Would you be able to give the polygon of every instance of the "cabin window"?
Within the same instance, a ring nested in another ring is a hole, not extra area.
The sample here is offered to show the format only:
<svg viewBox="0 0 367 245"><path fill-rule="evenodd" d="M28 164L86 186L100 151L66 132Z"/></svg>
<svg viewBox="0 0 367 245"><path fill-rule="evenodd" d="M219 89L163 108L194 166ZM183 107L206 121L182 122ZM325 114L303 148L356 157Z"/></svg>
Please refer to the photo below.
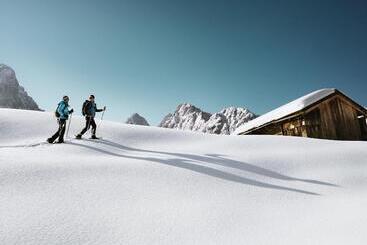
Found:
<svg viewBox="0 0 367 245"><path fill-rule="evenodd" d="M292 119L292 121L287 122L283 123L282 128L283 133L284 135L293 136L302 136L303 129L302 122L300 118L294 118L296 119Z"/></svg>

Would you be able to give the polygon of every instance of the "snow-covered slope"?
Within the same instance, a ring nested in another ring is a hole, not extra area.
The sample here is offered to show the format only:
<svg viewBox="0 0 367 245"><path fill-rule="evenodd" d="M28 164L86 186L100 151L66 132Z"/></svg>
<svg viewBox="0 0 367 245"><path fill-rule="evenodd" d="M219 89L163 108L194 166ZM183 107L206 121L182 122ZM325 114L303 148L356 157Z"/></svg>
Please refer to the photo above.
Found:
<svg viewBox="0 0 367 245"><path fill-rule="evenodd" d="M35 101L30 97L22 86L20 86L15 74L14 70L8 66L0 64L0 107L7 108L27 109L30 110L39 110L39 108Z"/></svg>
<svg viewBox="0 0 367 245"><path fill-rule="evenodd" d="M280 244L343 244L364 245L367 241L366 225L367 221L367 142L330 141L291 137L263 136L225 136L204 134L153 127L144 127L104 121L98 133L104 139L99 141L72 140L62 145L57 144L51 145L41 143L58 127L51 113L5 109L0 109L0 244L90 244L94 245L107 244ZM84 122L83 118L74 116L69 134L78 133Z"/></svg>
<svg viewBox="0 0 367 245"><path fill-rule="evenodd" d="M135 113L129 117L126 121L125 123L130 124L136 125L149 126L149 124L145 118L141 116L137 113Z"/></svg>
<svg viewBox="0 0 367 245"><path fill-rule="evenodd" d="M230 134L237 128L247 122L255 118L257 116L246 108L240 108L232 107L226 108L221 111L217 113L212 114L205 112L191 104L185 103L179 105L176 110L173 114L168 114L162 121L159 126L161 127L197 131L206 133L221 134Z"/></svg>

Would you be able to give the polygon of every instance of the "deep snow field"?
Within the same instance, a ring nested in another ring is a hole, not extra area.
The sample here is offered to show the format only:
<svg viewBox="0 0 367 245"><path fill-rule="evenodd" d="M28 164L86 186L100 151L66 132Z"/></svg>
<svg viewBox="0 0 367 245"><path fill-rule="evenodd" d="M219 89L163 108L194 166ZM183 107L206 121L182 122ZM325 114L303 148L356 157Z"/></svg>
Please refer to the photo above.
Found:
<svg viewBox="0 0 367 245"><path fill-rule="evenodd" d="M104 137L102 141L72 140L64 144L40 144L56 130L57 126L52 113L5 109L0 109L0 244L48 244L88 244L92 245L117 244L249 244L253 245L268 244L320 244L324 245L347 244L367 244L367 142L348 142L274 136L220 136L151 127L136 126L104 121L97 134ZM74 116L69 136L81 130L84 118Z"/></svg>

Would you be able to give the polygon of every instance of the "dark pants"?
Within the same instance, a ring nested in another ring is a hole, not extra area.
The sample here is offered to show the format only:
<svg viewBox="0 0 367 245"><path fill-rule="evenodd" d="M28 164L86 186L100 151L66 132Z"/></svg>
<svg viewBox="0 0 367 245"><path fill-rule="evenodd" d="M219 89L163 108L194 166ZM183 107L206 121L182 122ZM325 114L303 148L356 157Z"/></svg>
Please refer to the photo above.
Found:
<svg viewBox="0 0 367 245"><path fill-rule="evenodd" d="M85 116L87 117L85 117L86 121L86 124L82 131L81 130L80 135L83 135L90 127L91 125L92 127L92 135L95 135L96 134L96 130L97 126L95 122L94 117Z"/></svg>
<svg viewBox="0 0 367 245"><path fill-rule="evenodd" d="M50 139L51 142L53 142L58 138L59 138L58 141L61 142L65 139L63 139L64 137L66 126L66 121L68 120L64 119L58 119L58 122L59 126L58 130Z"/></svg>

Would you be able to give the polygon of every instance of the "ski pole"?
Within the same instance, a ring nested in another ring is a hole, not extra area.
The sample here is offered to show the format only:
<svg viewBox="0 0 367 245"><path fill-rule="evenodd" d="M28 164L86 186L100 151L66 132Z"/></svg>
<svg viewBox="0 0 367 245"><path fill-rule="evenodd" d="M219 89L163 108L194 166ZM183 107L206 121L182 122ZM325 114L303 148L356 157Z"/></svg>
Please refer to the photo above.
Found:
<svg viewBox="0 0 367 245"><path fill-rule="evenodd" d="M68 138L68 135L71 123L72 118L72 114L70 114L70 117L68 125L66 134L66 138Z"/></svg>
<svg viewBox="0 0 367 245"><path fill-rule="evenodd" d="M105 111L106 110L103 110L100 121L98 125L98 129L102 123Z"/></svg>

